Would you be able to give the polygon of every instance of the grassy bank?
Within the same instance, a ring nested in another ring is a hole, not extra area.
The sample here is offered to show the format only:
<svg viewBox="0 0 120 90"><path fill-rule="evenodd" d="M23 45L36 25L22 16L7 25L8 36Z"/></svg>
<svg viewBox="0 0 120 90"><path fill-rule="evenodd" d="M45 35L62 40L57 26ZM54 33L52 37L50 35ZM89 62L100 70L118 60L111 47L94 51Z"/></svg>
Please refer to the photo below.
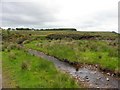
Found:
<svg viewBox="0 0 120 90"><path fill-rule="evenodd" d="M13 49L9 51L6 50L2 52L2 58L3 78L3 87L8 88L12 87L27 88L76 88L80 86L70 77L68 77L68 75L57 70L53 64L53 63L50 62L41 58L36 57L29 54L22 50L14 49Z"/></svg>
<svg viewBox="0 0 120 90"><path fill-rule="evenodd" d="M120 70L118 67L118 46L117 41L110 41L94 40L76 40L67 39L63 40L39 40L31 42L27 44L24 45L28 48L31 48L37 50L39 50L43 52L57 57L62 60L66 59L70 61L71 62L75 62L91 64L96 64L100 65L101 68L106 69L117 72L119 72Z"/></svg>

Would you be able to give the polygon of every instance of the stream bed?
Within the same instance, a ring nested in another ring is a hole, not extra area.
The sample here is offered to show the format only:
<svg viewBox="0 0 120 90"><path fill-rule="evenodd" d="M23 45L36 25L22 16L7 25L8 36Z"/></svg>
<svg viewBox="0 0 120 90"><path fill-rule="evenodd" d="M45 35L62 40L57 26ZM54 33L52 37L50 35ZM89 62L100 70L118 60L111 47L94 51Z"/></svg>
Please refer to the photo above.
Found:
<svg viewBox="0 0 120 90"><path fill-rule="evenodd" d="M66 72L76 79L76 81L81 82L79 83L84 83L85 85L83 86L86 86L90 88L120 88L119 85L120 79L116 78L115 77L104 74L98 70L96 69L97 70L93 70L88 67L85 67L87 66L80 68L77 72L76 69L74 67L69 64L65 62L63 62L52 56L47 55L42 52L35 50L29 49L28 52L33 55L46 59L54 63L55 67L61 70Z"/></svg>

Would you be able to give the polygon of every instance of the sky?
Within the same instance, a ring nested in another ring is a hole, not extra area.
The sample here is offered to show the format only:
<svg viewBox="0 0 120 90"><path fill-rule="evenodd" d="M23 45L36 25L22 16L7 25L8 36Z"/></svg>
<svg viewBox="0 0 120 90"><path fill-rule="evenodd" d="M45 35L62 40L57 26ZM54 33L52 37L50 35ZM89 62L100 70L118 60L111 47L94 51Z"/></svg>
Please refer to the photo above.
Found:
<svg viewBox="0 0 120 90"><path fill-rule="evenodd" d="M79 31L114 31L118 32L118 1L120 0L18 0L2 0L0 3L0 23L1 27L6 28L10 27L13 28L20 27L39 28L75 28Z"/></svg>

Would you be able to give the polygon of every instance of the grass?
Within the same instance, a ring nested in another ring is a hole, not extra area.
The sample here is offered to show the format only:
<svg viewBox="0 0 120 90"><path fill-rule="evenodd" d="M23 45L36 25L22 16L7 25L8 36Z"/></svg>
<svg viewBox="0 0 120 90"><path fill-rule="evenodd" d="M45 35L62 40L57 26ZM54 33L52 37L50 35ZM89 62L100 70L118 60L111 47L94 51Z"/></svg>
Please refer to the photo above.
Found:
<svg viewBox="0 0 120 90"><path fill-rule="evenodd" d="M57 70L53 64L53 63L38 57L30 55L18 47L15 49L18 44L18 42L22 40L23 38L23 44L28 48L30 48L41 51L45 53L50 55L55 56L62 60L66 59L70 61L71 62L75 62L91 64L95 65L96 64L100 65L101 68L111 70L115 72L120 72L120 70L118 67L118 44L117 40L118 34L109 32L89 32L69 31L55 31L57 32L51 31L11 31L1 30L2 34L3 41L1 42L2 44L2 57L3 63L2 61L3 75L3 79L4 83L3 85L6 89L6 87L11 88L9 87L32 88L75 88L80 86L67 74L61 72ZM74 40L66 38L61 40L54 40L56 39L51 40L47 40L46 36L50 35L53 34L61 34L66 35L73 34L88 35L96 36L97 35L101 37L101 39L99 40Z"/></svg>
<svg viewBox="0 0 120 90"><path fill-rule="evenodd" d="M22 50L13 49L9 51L11 52L7 52L6 50L2 52L3 62L2 61L3 69L3 82L4 80L3 86L7 88L13 87L26 88L76 88L80 86L70 77L66 74L57 70L53 64L53 63L50 62L41 58L39 58L35 56L33 56L27 53Z"/></svg>
<svg viewBox="0 0 120 90"><path fill-rule="evenodd" d="M66 40L39 40L31 42L27 44L24 45L28 48L30 48L41 51L45 53L49 54L53 56L55 56L62 60L67 59L72 62L77 62L91 64L98 64L104 69L108 69L112 71L120 71L118 68L118 56L117 49L118 51L118 46L114 46L111 44L112 42L103 41L93 40L70 40L72 41Z"/></svg>

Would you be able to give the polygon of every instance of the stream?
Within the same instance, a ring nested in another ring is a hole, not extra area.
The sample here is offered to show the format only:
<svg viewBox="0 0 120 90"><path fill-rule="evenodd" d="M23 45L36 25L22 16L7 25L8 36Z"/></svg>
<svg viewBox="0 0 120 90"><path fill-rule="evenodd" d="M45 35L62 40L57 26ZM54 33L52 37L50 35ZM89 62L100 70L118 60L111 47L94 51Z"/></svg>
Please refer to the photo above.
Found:
<svg viewBox="0 0 120 90"><path fill-rule="evenodd" d="M115 78L115 77L104 74L96 69L97 70L93 70L88 67L85 67L87 66L80 68L77 72L76 69L74 67L69 64L65 62L63 62L52 56L47 55L42 52L30 49L29 48L28 52L33 55L46 59L54 63L55 67L65 72L66 72L76 79L76 81L77 81L84 84L84 86L86 86L90 88L120 88L119 85L120 79Z"/></svg>

